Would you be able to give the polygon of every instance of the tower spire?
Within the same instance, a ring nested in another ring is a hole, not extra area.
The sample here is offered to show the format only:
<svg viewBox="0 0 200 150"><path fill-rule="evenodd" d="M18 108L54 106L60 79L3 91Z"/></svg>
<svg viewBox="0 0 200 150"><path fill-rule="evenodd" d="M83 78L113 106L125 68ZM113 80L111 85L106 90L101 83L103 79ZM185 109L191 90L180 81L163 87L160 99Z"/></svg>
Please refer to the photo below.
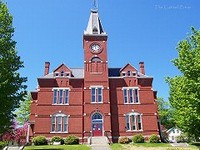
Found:
<svg viewBox="0 0 200 150"><path fill-rule="evenodd" d="M93 0L93 8L91 9L98 10L98 0Z"/></svg>

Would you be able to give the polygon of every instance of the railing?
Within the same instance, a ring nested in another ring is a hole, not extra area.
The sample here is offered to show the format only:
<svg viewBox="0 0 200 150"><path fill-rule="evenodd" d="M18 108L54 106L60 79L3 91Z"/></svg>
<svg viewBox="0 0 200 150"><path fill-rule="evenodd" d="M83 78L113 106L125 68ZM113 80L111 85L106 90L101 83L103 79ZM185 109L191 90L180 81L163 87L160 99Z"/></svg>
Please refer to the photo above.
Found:
<svg viewBox="0 0 200 150"><path fill-rule="evenodd" d="M109 146L112 142L112 140L108 137L110 136L111 138L111 133L109 131L105 131L105 135L107 138Z"/></svg>
<svg viewBox="0 0 200 150"><path fill-rule="evenodd" d="M88 134L88 144L91 145L92 141L92 134L91 130Z"/></svg>

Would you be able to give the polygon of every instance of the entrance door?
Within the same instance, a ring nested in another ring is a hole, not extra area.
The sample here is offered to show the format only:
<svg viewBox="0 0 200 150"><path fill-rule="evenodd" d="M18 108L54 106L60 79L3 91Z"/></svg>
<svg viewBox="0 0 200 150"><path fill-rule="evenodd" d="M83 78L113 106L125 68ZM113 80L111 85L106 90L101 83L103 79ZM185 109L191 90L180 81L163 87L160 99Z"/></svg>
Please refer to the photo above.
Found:
<svg viewBox="0 0 200 150"><path fill-rule="evenodd" d="M97 122L97 124L93 124L93 136L102 136L102 124L98 124Z"/></svg>
<svg viewBox="0 0 200 150"><path fill-rule="evenodd" d="M103 122L102 115L99 113L95 113L92 117L92 132L93 136L102 136L102 132L103 132L102 128Z"/></svg>

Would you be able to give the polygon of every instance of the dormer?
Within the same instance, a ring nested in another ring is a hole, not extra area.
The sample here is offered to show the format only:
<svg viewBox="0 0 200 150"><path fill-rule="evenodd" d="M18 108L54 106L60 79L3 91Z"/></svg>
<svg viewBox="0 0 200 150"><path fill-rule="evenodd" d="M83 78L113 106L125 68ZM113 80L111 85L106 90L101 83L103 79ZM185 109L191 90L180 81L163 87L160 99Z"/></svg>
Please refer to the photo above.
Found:
<svg viewBox="0 0 200 150"><path fill-rule="evenodd" d="M126 66L120 69L120 76L125 77L135 77L139 74L138 73L137 69L128 63Z"/></svg>
<svg viewBox="0 0 200 150"><path fill-rule="evenodd" d="M58 68L53 71L54 78L55 77L72 77L72 72L65 64L61 64Z"/></svg>

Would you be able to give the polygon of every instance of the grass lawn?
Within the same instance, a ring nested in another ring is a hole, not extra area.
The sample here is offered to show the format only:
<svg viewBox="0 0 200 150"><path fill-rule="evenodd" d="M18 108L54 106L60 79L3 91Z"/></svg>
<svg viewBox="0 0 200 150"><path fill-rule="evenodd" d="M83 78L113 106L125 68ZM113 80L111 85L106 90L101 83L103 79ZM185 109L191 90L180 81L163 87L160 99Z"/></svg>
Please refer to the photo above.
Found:
<svg viewBox="0 0 200 150"><path fill-rule="evenodd" d="M170 144L166 143L135 143L133 144L112 144L111 147L112 150L199 150L199 147L195 146L183 147L172 147Z"/></svg>
<svg viewBox="0 0 200 150"><path fill-rule="evenodd" d="M91 148L89 146L85 145L45 145L43 146L26 146L24 150L36 150L34 149L39 150L50 150L48 149L53 150L90 150Z"/></svg>

